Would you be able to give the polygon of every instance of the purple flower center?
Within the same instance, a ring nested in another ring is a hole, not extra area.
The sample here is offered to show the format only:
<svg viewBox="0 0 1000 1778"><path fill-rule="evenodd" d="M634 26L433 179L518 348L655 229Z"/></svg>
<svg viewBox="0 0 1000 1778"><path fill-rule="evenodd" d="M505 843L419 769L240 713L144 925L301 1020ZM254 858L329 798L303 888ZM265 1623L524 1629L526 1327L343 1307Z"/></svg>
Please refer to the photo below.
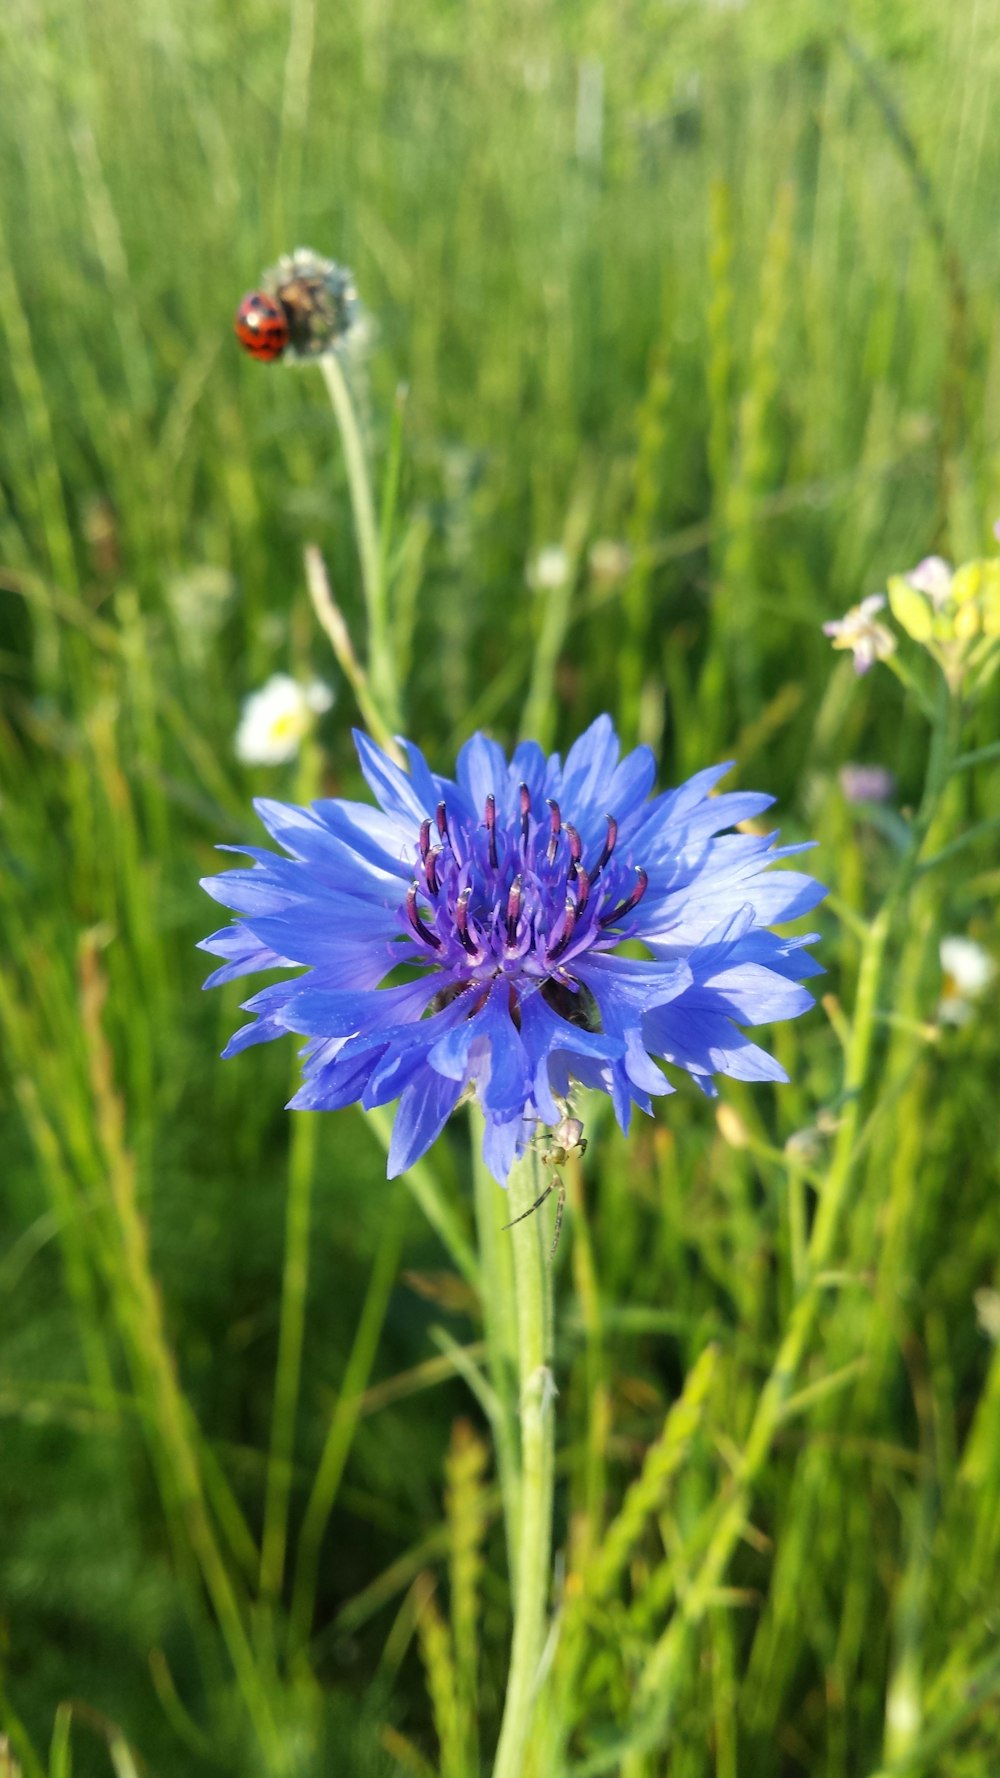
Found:
<svg viewBox="0 0 1000 1778"><path fill-rule="evenodd" d="M564 819L558 803L549 799L545 819L536 819L527 784L520 784L517 811L507 823L499 819L495 794L486 796L482 824L453 819L443 801L438 805L434 822L423 820L415 848L416 873L405 900L405 919L427 962L487 983L497 976L547 978L569 983L567 969L573 958L593 947L609 949L627 935L615 930L640 902L648 884L647 872L616 856L618 824L613 814L606 816L607 833L598 855L586 862L578 829Z"/></svg>

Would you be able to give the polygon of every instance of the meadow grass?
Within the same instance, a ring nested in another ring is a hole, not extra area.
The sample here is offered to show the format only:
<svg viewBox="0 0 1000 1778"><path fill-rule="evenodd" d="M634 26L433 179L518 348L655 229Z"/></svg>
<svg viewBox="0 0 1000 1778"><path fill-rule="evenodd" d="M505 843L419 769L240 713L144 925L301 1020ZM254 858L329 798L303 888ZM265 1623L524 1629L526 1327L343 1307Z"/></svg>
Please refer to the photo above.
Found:
<svg viewBox="0 0 1000 1778"><path fill-rule="evenodd" d="M1000 506L998 3L635 5L271 0L8 0L0 17L0 1019L3 1110L0 1228L0 1711L8 1770L35 1775L427 1773L465 1778L493 1769L512 1622L507 1556L517 1519L516 1337L504 1198L473 1163L461 1118L404 1182L384 1183L388 1118L288 1116L292 1045L217 1060L242 994L199 995L215 843L258 839L250 795L359 794L349 730L358 712L309 605L303 548L317 544L361 657L367 606L339 437L321 377L242 360L228 330L237 299L276 255L304 241L352 266L375 329L357 400L385 524L376 543L390 598L372 682L441 771L474 727L564 747L600 709L659 751L664 784L726 756L733 783L776 792L784 837L819 841L824 1006L774 1037L790 1086L725 1086L719 1108L684 1090L624 1141L603 1105L588 1106L588 1153L566 1165L569 1206L555 1265L555 1621L524 1778L607 1771L629 1778L993 1778L1000 1739L1000 1396L995 998L956 1030L936 1023L941 933L969 933L998 953L996 687L951 742L976 758L923 793L935 756L925 713L885 667L859 680L819 627L934 548L958 560L983 552ZM241 769L232 751L241 698L277 668L328 678L339 700L296 766ZM891 766L898 790L890 808L851 806L837 769L859 759ZM566 549L564 587L532 592L525 564L547 544Z"/></svg>

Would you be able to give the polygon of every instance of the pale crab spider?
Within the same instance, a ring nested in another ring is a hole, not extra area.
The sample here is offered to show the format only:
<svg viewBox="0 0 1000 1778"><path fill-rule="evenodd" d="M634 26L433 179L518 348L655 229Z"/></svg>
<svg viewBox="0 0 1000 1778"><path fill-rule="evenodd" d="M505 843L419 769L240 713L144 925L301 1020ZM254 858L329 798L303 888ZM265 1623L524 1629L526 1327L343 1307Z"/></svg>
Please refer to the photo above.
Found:
<svg viewBox="0 0 1000 1778"><path fill-rule="evenodd" d="M554 1169L563 1166L572 1154L582 1155L586 1152L587 1142L582 1121L567 1112L548 1138L534 1138L535 1144L544 1141L546 1146L540 1157L542 1166L550 1166ZM503 1227L508 1230L538 1210L554 1189L558 1192L555 1224L550 1253L550 1262L554 1257L560 1237L566 1196L565 1183L559 1174L554 1172L551 1181L530 1207Z"/></svg>

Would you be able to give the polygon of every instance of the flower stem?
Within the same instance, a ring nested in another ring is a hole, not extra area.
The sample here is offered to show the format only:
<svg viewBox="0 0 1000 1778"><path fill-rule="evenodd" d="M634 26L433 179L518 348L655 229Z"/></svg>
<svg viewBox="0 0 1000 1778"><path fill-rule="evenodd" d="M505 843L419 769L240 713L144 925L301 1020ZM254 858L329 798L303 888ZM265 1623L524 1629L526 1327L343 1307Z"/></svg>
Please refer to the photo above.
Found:
<svg viewBox="0 0 1000 1778"><path fill-rule="evenodd" d="M509 1208L482 1158L483 1119L477 1104L471 1108L471 1124L475 1205L480 1262L479 1285L487 1347L490 1379L500 1410L492 1427L497 1475L502 1495L508 1566L512 1580L512 1595L516 1602L520 1512L520 1467L518 1413L518 1332L512 1232L500 1226L509 1218Z"/></svg>
<svg viewBox="0 0 1000 1778"><path fill-rule="evenodd" d="M520 1395L520 1504L514 1587L514 1624L507 1692L493 1778L522 1778L535 1700L535 1686L545 1638L546 1607L550 1577L552 1508L554 1469L554 1386L551 1369L551 1274L543 1244L544 1221L536 1212L509 1230L514 1259ZM508 1196L511 1216L518 1217L531 1206L549 1181L543 1180L537 1151L529 1149L510 1177Z"/></svg>
<svg viewBox="0 0 1000 1778"><path fill-rule="evenodd" d="M298 1410L309 1273L311 1208L316 1141L316 1119L308 1115L299 1115L291 1119L286 1207L285 1250L281 1292L278 1351L265 1489L264 1523L260 1567L261 1596L273 1603L279 1599L284 1578L296 1424ZM307 805L319 790L319 756L315 745L307 743L302 752L296 787L296 800Z"/></svg>
<svg viewBox="0 0 1000 1778"><path fill-rule="evenodd" d="M383 559L367 457L351 393L340 362L334 354L329 353L319 360L341 437L361 567L367 621L368 675L373 697L390 731L400 727L398 690L389 626Z"/></svg>

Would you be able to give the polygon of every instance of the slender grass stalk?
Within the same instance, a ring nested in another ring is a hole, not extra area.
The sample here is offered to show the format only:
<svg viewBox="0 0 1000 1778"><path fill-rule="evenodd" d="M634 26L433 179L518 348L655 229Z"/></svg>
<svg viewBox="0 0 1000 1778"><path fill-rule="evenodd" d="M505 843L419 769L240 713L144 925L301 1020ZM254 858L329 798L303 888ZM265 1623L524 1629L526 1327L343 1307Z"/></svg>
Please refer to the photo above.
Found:
<svg viewBox="0 0 1000 1778"><path fill-rule="evenodd" d="M280 1594L285 1564L296 1414L298 1405L308 1280L312 1188L316 1143L316 1119L308 1113L295 1115L291 1121L284 1263L278 1353L267 1476L259 1587L263 1597L275 1601Z"/></svg>
<svg viewBox="0 0 1000 1778"><path fill-rule="evenodd" d="M78 587L75 553L45 385L34 350L29 321L14 273L14 263L0 210L0 325L8 343L11 374L22 412L29 449L29 467L18 490L40 525L54 582L65 597L77 593ZM51 613L40 604L36 624L36 666L41 685L52 686L60 666L60 633Z"/></svg>
<svg viewBox="0 0 1000 1778"><path fill-rule="evenodd" d="M276 1602L282 1586L286 1555L289 1503L308 1286L312 1189L316 1146L316 1119L307 1113L291 1118L285 1235L278 1350L266 1484L259 1588L263 1597ZM307 805L316 791L320 764L314 746L305 746L297 776L296 800Z"/></svg>
<svg viewBox="0 0 1000 1778"><path fill-rule="evenodd" d="M294 1654L303 1651L310 1635L318 1581L320 1551L361 1410L397 1269L402 1239L402 1218L389 1204L352 1348L346 1363L337 1403L331 1418L303 1521L296 1561L289 1629L289 1644Z"/></svg>
<svg viewBox="0 0 1000 1778"><path fill-rule="evenodd" d="M418 1642L425 1671L434 1724L439 1744L441 1778L463 1778L468 1768L453 1637L431 1593L425 1600L417 1622Z"/></svg>
<svg viewBox="0 0 1000 1778"><path fill-rule="evenodd" d="M367 456L351 392L337 355L328 353L319 361L341 436L360 562L367 623L368 674L376 702L393 731L401 727L398 685L392 648L383 557Z"/></svg>
<svg viewBox="0 0 1000 1778"><path fill-rule="evenodd" d="M326 565L318 548L308 544L305 551L306 580L309 595L317 620L331 644L337 662L354 692L358 707L371 735L397 764L404 765L403 755L387 723L383 712L373 697L367 673L357 658L347 625L333 594Z"/></svg>
<svg viewBox="0 0 1000 1778"><path fill-rule="evenodd" d="M497 1470L502 1492L508 1563L515 1599L518 1584L516 1561L520 1522L520 1483L517 1420L518 1330L514 1272L514 1251L509 1232L500 1225L509 1219L510 1206L483 1162L481 1152L482 1118L476 1107L471 1114L473 1170L480 1265L480 1290L488 1356L488 1367L497 1406L493 1429Z"/></svg>
<svg viewBox="0 0 1000 1778"><path fill-rule="evenodd" d="M87 1374L97 1402L117 1415L111 1364L99 1308L93 1265L93 1239L88 1241L87 1224L70 1174L64 1164L58 1140L41 1107L35 1081L27 1073L17 1076L15 1089L23 1116L32 1139L42 1175L54 1208L62 1245L67 1287L76 1313ZM4 978L0 975L0 1022L7 1033L8 990Z"/></svg>
<svg viewBox="0 0 1000 1778"><path fill-rule="evenodd" d="M284 238L290 213L297 227L297 214L300 206L304 147L308 135L310 94L316 31L317 0L291 0L285 62L276 175L274 182L275 219L279 237Z"/></svg>
<svg viewBox="0 0 1000 1778"><path fill-rule="evenodd" d="M516 1569L515 1617L506 1696L493 1778L522 1778L534 1711L538 1673L546 1636L546 1607L550 1581L552 1506L554 1471L554 1384L550 1366L552 1338L551 1272L543 1246L543 1225L536 1213L509 1230L514 1257L517 1314L521 1444L520 1515ZM510 1176L508 1195L512 1217L520 1216L538 1197L544 1185L538 1152L530 1147Z"/></svg>
<svg viewBox="0 0 1000 1778"><path fill-rule="evenodd" d="M585 1337L581 1375L586 1404L586 1431L581 1466L583 1503L582 1528L575 1558L584 1566L601 1540L606 1482L606 1450L611 1418L611 1409L603 1337L601 1296L579 1159L572 1155L565 1166L572 1217L572 1277Z"/></svg>
<svg viewBox="0 0 1000 1778"><path fill-rule="evenodd" d="M445 1462L446 1485L446 1514L450 1531L449 1572L452 1640L455 1653L456 1691L460 1717L463 1754L459 1778L480 1770L478 1691L479 1661L479 1636L484 1540L487 1522L484 1478L490 1457L487 1444L465 1420L459 1420L453 1428L451 1446Z"/></svg>
<svg viewBox="0 0 1000 1778"><path fill-rule="evenodd" d="M659 340L651 356L646 387L636 415L636 455L633 476L633 500L627 531L631 562L622 590L622 612L624 629L619 660L619 714L621 731L628 742L650 739L642 730L641 712L644 692L656 654L650 647L649 626L651 582L654 568L650 555L662 493L663 468L670 403L674 392L669 350L673 317L665 314Z"/></svg>

